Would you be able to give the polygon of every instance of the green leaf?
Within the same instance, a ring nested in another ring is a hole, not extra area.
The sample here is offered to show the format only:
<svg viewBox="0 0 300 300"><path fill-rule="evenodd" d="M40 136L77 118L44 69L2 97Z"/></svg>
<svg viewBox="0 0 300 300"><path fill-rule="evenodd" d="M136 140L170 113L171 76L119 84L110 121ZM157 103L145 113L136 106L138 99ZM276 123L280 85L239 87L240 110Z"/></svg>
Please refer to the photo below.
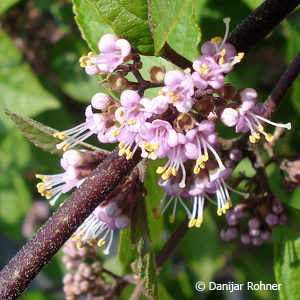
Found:
<svg viewBox="0 0 300 300"><path fill-rule="evenodd" d="M168 39L171 33L175 26L179 21L182 14L184 10L187 6L190 0L151 0L151 17L152 23L154 30L154 43L155 55L158 56L161 50Z"/></svg>
<svg viewBox="0 0 300 300"><path fill-rule="evenodd" d="M9 109L13 109L17 112L24 114L28 116L32 116L42 112L48 109L58 108L60 105L56 98L55 98L45 90L39 82L27 63L23 61L22 55L14 45L12 40L2 31L0 29L0 89L1 93L0 104L3 105ZM4 122L5 125L10 126L12 125L3 114L0 114L0 120Z"/></svg>
<svg viewBox="0 0 300 300"><path fill-rule="evenodd" d="M252 10L254 10L255 9L265 1L263 0L241 0Z"/></svg>
<svg viewBox="0 0 300 300"><path fill-rule="evenodd" d="M158 290L158 283L156 271L155 257L152 245L151 237L148 222L147 214L144 197L140 197L137 203L132 215L133 215L131 227L131 242L136 248L138 252L139 256L132 264L132 269L139 277L141 279L146 290L153 299L159 299Z"/></svg>
<svg viewBox="0 0 300 300"><path fill-rule="evenodd" d="M98 12L105 22L110 25L116 34L126 39L137 49L140 54L149 55L153 54L153 41L149 26L148 25L148 17L147 0L137 0L133 1L129 0L89 0L97 9Z"/></svg>
<svg viewBox="0 0 300 300"><path fill-rule="evenodd" d="M56 148L56 145L61 141L57 138L53 137L53 134L57 132L57 130L44 125L34 120L9 111L9 110L3 108L4 111L11 119L16 125L23 135L27 137L34 145L42 149L47 152L60 155L64 152ZM73 149L76 149L99 150L99 148L90 145L86 143L80 143Z"/></svg>
<svg viewBox="0 0 300 300"><path fill-rule="evenodd" d="M100 16L99 12L96 5L96 1L88 0L73 0L73 8L75 15L75 20L82 34L82 36L86 41L91 49L95 52L99 52L98 46L97 46L100 39L102 35L109 33L113 33L112 28L104 22Z"/></svg>
<svg viewBox="0 0 300 300"><path fill-rule="evenodd" d="M178 23L174 28L171 33L168 39L168 43L174 50L182 55L189 60L193 60L197 58L200 54L198 49L198 45L201 39L201 34L200 29L195 19L193 9L193 5L191 1L184 10L182 15Z"/></svg>
<svg viewBox="0 0 300 300"><path fill-rule="evenodd" d="M300 293L300 287L299 283L300 275L300 232L298 226L297 232L294 227L288 224L284 226L278 226L276 229L275 256L275 272L277 283L282 285L279 291L281 300L290 300L297 299ZM300 214L298 211L297 214L297 218L299 221Z"/></svg>
<svg viewBox="0 0 300 300"><path fill-rule="evenodd" d="M1 1L0 2L0 15L4 14L4 13L17 3L21 0L3 0Z"/></svg>
<svg viewBox="0 0 300 300"><path fill-rule="evenodd" d="M297 54L299 50L300 39L299 26L296 28L290 23L288 21L284 21L283 23L285 31L287 38L287 48L286 46L287 52L286 54L288 61L290 64ZM298 113L300 113L300 104L299 100L300 88L300 76L298 76L293 83L291 90L291 99L293 107L297 110Z"/></svg>

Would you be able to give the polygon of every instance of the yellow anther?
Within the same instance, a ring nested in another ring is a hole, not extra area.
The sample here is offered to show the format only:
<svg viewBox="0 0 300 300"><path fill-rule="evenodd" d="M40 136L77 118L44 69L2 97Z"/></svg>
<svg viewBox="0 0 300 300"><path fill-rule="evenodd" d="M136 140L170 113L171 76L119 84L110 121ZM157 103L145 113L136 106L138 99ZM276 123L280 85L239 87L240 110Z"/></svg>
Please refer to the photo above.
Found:
<svg viewBox="0 0 300 300"><path fill-rule="evenodd" d="M188 224L188 226L189 228L194 227L196 223L196 219L191 219Z"/></svg>
<svg viewBox="0 0 300 300"><path fill-rule="evenodd" d="M177 169L173 168L172 169L172 174L173 176L177 176L178 172Z"/></svg>
<svg viewBox="0 0 300 300"><path fill-rule="evenodd" d="M124 142L120 142L119 145L120 150L121 149L125 148L125 143Z"/></svg>
<svg viewBox="0 0 300 300"><path fill-rule="evenodd" d="M75 242L79 240L80 240L80 236L77 236L75 232L74 234L76 235L73 237L72 236L72 240Z"/></svg>
<svg viewBox="0 0 300 300"><path fill-rule="evenodd" d="M245 54L244 52L239 52L237 55L237 57L241 60L242 60Z"/></svg>
<svg viewBox="0 0 300 300"><path fill-rule="evenodd" d="M36 174L35 177L42 180L44 176L40 174Z"/></svg>
<svg viewBox="0 0 300 300"><path fill-rule="evenodd" d="M159 95L164 96L166 96L165 92L161 91L159 91Z"/></svg>
<svg viewBox="0 0 300 300"><path fill-rule="evenodd" d="M205 163L203 163L199 165L201 169L205 169Z"/></svg>
<svg viewBox="0 0 300 300"><path fill-rule="evenodd" d="M175 216L169 216L169 221L170 223L174 223L175 219Z"/></svg>
<svg viewBox="0 0 300 300"><path fill-rule="evenodd" d="M81 241L79 241L76 245L77 248L80 249L84 247L84 243Z"/></svg>
<svg viewBox="0 0 300 300"><path fill-rule="evenodd" d="M162 177L163 180L166 180L170 178L171 174L172 173L168 173L167 172L163 173L161 177Z"/></svg>
<svg viewBox="0 0 300 300"><path fill-rule="evenodd" d="M153 150L157 150L159 148L159 144L157 143L152 143L151 146L153 149Z"/></svg>
<svg viewBox="0 0 300 300"><path fill-rule="evenodd" d="M112 133L113 136L116 137L120 134L120 131L116 129L114 129Z"/></svg>
<svg viewBox="0 0 300 300"><path fill-rule="evenodd" d="M42 196L45 196L47 200L51 199L53 195L51 192L49 192L45 191L45 195Z"/></svg>
<svg viewBox="0 0 300 300"><path fill-rule="evenodd" d="M223 58L226 54L226 49L224 47L223 50L221 51L221 55Z"/></svg>
<svg viewBox="0 0 300 300"><path fill-rule="evenodd" d="M220 216L222 215L222 208L219 208L217 211L217 215Z"/></svg>
<svg viewBox="0 0 300 300"><path fill-rule="evenodd" d="M218 61L218 64L221 65L225 62L224 58L222 57L220 57Z"/></svg>
<svg viewBox="0 0 300 300"><path fill-rule="evenodd" d="M87 242L90 246L94 246L97 242L97 240L93 239L95 238L90 237Z"/></svg>
<svg viewBox="0 0 300 300"><path fill-rule="evenodd" d="M145 141L143 141L142 144L142 146L146 148L147 147L149 146L149 143Z"/></svg>
<svg viewBox="0 0 300 300"><path fill-rule="evenodd" d="M86 61L87 57L86 59L86 56L81 56L79 59L80 64L81 63L85 61Z"/></svg>
<svg viewBox="0 0 300 300"><path fill-rule="evenodd" d="M165 168L160 166L160 167L157 168L156 172L157 174L161 174L164 173L165 169Z"/></svg>
<svg viewBox="0 0 300 300"><path fill-rule="evenodd" d="M126 160L130 160L133 156L133 153L131 152L126 155Z"/></svg>
<svg viewBox="0 0 300 300"><path fill-rule="evenodd" d="M126 120L122 120L118 122L121 124L121 125L126 123L128 121Z"/></svg>
<svg viewBox="0 0 300 300"><path fill-rule="evenodd" d="M198 228L200 228L203 221L203 217L199 216L196 221L195 226Z"/></svg>
<svg viewBox="0 0 300 300"><path fill-rule="evenodd" d="M254 136L250 135L249 138L250 142L252 143L256 143L256 140Z"/></svg>
<svg viewBox="0 0 300 300"><path fill-rule="evenodd" d="M222 38L217 36L217 37L212 38L211 41L213 43L221 43L223 39Z"/></svg>
<svg viewBox="0 0 300 300"><path fill-rule="evenodd" d="M131 153L131 148L129 147L128 146L125 150L126 155L127 154Z"/></svg>
<svg viewBox="0 0 300 300"><path fill-rule="evenodd" d="M170 96L174 96L175 95L174 91L170 90L168 92Z"/></svg>
<svg viewBox="0 0 300 300"><path fill-rule="evenodd" d="M39 188L43 187L44 189L44 184L45 183L41 182L37 184L36 187Z"/></svg>
<svg viewBox="0 0 300 300"><path fill-rule="evenodd" d="M81 62L80 65L80 67L84 68L88 65L84 62Z"/></svg>
<svg viewBox="0 0 300 300"><path fill-rule="evenodd" d="M70 144L66 143L68 144L66 144L62 147L63 151L66 151L70 149Z"/></svg>
<svg viewBox="0 0 300 300"><path fill-rule="evenodd" d="M193 170L194 174L198 174L200 171L200 169L196 164Z"/></svg>
<svg viewBox="0 0 300 300"><path fill-rule="evenodd" d="M120 149L118 153L119 156L123 156L126 152L126 150L124 149Z"/></svg>
<svg viewBox="0 0 300 300"><path fill-rule="evenodd" d="M149 159L156 160L157 158L157 154L155 152L151 152L148 156Z"/></svg>
<svg viewBox="0 0 300 300"><path fill-rule="evenodd" d="M203 160L200 158L199 157L196 161L197 165L199 165L203 163Z"/></svg>
<svg viewBox="0 0 300 300"><path fill-rule="evenodd" d="M136 120L130 119L129 122L130 125L134 125L138 122Z"/></svg>
<svg viewBox="0 0 300 300"><path fill-rule="evenodd" d="M94 64L90 61L88 61L87 64L89 66L93 66Z"/></svg>
<svg viewBox="0 0 300 300"><path fill-rule="evenodd" d="M266 140L270 143L274 141L274 139L273 135L269 133L269 135L268 133L266 137L265 135Z"/></svg>
<svg viewBox="0 0 300 300"><path fill-rule="evenodd" d="M209 157L208 153L205 153L202 157L202 159L204 162L208 161Z"/></svg>
<svg viewBox="0 0 300 300"><path fill-rule="evenodd" d="M181 99L177 96L172 96L171 99L172 102L174 103L180 100Z"/></svg>
<svg viewBox="0 0 300 300"><path fill-rule="evenodd" d="M87 58L91 58L94 54L93 52L89 52L87 56L89 57Z"/></svg>
<svg viewBox="0 0 300 300"><path fill-rule="evenodd" d="M118 115L119 117L123 117L124 113L124 111L122 110L118 110Z"/></svg>
<svg viewBox="0 0 300 300"><path fill-rule="evenodd" d="M228 208L227 208L228 210L231 206L232 208L232 202L229 200L227 200L226 204Z"/></svg>
<svg viewBox="0 0 300 300"><path fill-rule="evenodd" d="M259 132L264 132L264 127L261 125L259 125L258 128Z"/></svg>
<svg viewBox="0 0 300 300"><path fill-rule="evenodd" d="M165 173L170 174L172 173L172 167L168 167L168 168L165 172Z"/></svg>
<svg viewBox="0 0 300 300"><path fill-rule="evenodd" d="M226 210L227 210L225 206L222 208L223 214L227 213L226 212Z"/></svg>
<svg viewBox="0 0 300 300"><path fill-rule="evenodd" d="M255 132L254 135L254 136L258 141L260 138L260 133L259 132Z"/></svg>
<svg viewBox="0 0 300 300"><path fill-rule="evenodd" d="M100 239L97 244L100 248L101 247L105 245L105 241L106 240Z"/></svg>

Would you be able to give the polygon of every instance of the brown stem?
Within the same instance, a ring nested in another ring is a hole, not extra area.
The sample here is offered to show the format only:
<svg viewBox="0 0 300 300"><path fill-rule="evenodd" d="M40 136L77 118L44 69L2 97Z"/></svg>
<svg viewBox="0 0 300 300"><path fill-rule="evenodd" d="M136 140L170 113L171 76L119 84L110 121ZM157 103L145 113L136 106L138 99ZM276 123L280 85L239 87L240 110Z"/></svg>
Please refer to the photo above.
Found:
<svg viewBox="0 0 300 300"><path fill-rule="evenodd" d="M268 35L273 29L277 25L291 12L300 4L300 0L266 0L245 19L241 24L237 26L234 30L229 36L227 42L234 45L238 52L243 52L247 53L258 43Z"/></svg>
<svg viewBox="0 0 300 300"><path fill-rule="evenodd" d="M300 52L299 52L293 61L288 67L281 77L280 79L269 96L266 102L265 103L266 111L264 115L264 117L269 118L272 116L278 107L294 81L297 77L300 71Z"/></svg>
<svg viewBox="0 0 300 300"><path fill-rule="evenodd" d="M73 192L73 193L53 215L40 229L30 241L26 244L0 273L0 299L16 299L32 280L49 261L71 235L90 214L110 193L117 185L134 167L140 159L140 152L138 151L132 160L126 160L125 156L119 157L117 148L99 165L80 187Z"/></svg>

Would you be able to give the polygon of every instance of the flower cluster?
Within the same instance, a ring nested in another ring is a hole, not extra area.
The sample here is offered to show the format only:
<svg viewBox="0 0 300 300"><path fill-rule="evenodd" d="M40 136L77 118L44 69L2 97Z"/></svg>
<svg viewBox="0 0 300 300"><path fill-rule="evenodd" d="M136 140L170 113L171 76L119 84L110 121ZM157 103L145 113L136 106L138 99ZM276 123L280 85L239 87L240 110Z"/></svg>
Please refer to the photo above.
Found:
<svg viewBox="0 0 300 300"><path fill-rule="evenodd" d="M151 86L151 79L156 74L150 74L150 81L145 81L139 72L141 65L138 55L126 40L113 35L106 35L101 38L99 45L100 54L91 53L80 58L80 63L89 75L106 74L122 76L132 72L138 82L123 81L127 84L122 84L120 101L105 93L98 93L92 97L91 103L85 110L86 119L84 123L66 131L54 133L61 141L56 148L66 150L79 144L92 135L96 135L100 143L118 143L119 156L125 156L128 161L139 148L142 157L154 160L165 158L165 162L155 170L161 176L158 183L164 190L165 194L158 206L153 209L154 216L159 219L171 205L173 208L169 218L170 222L174 222L178 201L185 210L190 220L189 227L200 227L203 220L203 210L208 201L217 205L217 215L225 214L232 205L229 190L248 198L248 194L234 190L225 182L232 172L234 165L241 159L242 154L239 150L223 151L216 132L216 125L218 121L229 127L235 126L236 132L250 132L249 139L251 143L256 143L263 134L268 142L274 141L272 135L265 132L264 123L290 129L290 124L277 124L264 118L264 103L256 103L258 96L255 90L250 88L235 89L231 84L225 84L225 77L243 57L244 53L238 53L232 44L226 43L229 27L229 18L225 18L226 30L224 38L214 38L201 46L202 55L194 60L192 68L184 71L174 70L165 71L160 68L152 68L152 72L160 72L160 92L152 99L145 97L143 93L146 88L157 87L157 83ZM103 245L108 237L107 253L110 246L114 229L124 229L130 224L130 215L125 205L125 199L114 200L112 196L110 201L97 208L74 235L79 247L86 243ZM51 176L39 175L43 182L38 185L39 191L54 203L61 194L80 184L92 169L84 165L78 166L72 162L67 151L63 156L61 164L66 173ZM148 86L143 89L139 86L146 82Z"/></svg>

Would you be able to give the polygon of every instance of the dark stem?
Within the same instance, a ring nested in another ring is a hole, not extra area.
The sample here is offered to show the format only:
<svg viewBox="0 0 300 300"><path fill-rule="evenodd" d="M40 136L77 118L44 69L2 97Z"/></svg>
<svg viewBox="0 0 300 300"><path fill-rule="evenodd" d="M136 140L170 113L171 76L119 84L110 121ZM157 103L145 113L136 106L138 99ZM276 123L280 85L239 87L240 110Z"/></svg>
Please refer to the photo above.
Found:
<svg viewBox="0 0 300 300"><path fill-rule="evenodd" d="M188 218L185 218L185 219L177 228L170 238L156 256L156 265L158 269L162 267L163 265L173 252L173 251L186 233L189 229L188 224Z"/></svg>
<svg viewBox="0 0 300 300"><path fill-rule="evenodd" d="M272 116L280 104L283 98L288 91L294 81L297 77L300 71L300 52L299 52L293 61L288 67L281 77L280 79L269 96L266 102L265 101L266 111L263 117L269 118Z"/></svg>
<svg viewBox="0 0 300 300"><path fill-rule="evenodd" d="M110 193L125 176L130 173L140 159L140 152L138 151L132 160L126 160L125 156L119 157L117 148L99 165L80 187L73 192L73 193L53 215L40 229L30 241L26 244L0 273L0 299L16 299L23 291L26 287L69 238L71 235L90 214Z"/></svg>
<svg viewBox="0 0 300 300"><path fill-rule="evenodd" d="M243 52L247 53L257 44L269 34L273 29L277 25L291 12L300 4L300 0L266 0L244 20L241 24L237 26L234 30L229 36L227 42L234 45L238 52Z"/></svg>

